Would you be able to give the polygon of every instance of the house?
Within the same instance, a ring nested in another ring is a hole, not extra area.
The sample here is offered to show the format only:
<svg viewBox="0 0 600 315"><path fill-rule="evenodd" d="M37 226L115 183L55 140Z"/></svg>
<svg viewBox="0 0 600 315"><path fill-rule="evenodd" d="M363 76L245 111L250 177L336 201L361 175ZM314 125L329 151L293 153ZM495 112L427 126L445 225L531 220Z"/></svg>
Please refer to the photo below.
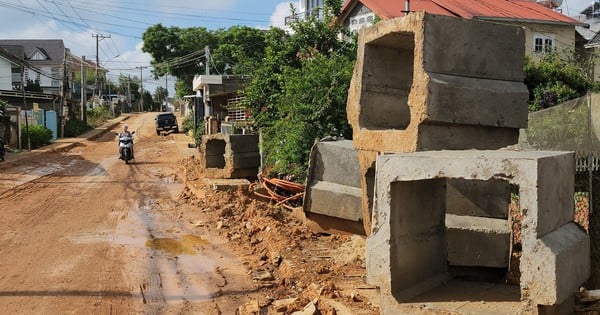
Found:
<svg viewBox="0 0 600 315"><path fill-rule="evenodd" d="M0 48L0 90L21 90L22 77L21 75L22 65L22 61L15 56L9 53L7 50Z"/></svg>
<svg viewBox="0 0 600 315"><path fill-rule="evenodd" d="M576 27L578 37L577 37L582 44L577 45L577 49L580 54L593 58L594 55L598 55L600 51L600 36L596 35L600 32L600 1L597 0L593 2L583 10L582 10L577 18L581 21L589 25L589 28L581 27ZM595 82L600 81L600 65L598 61L596 61L592 74Z"/></svg>
<svg viewBox="0 0 600 315"><path fill-rule="evenodd" d="M43 92L47 94L60 95L66 77L65 72L66 57L68 50L64 45L63 41L59 39L44 40L32 40L0 40L0 46L10 51L18 57L23 59L26 64L24 72L24 79L25 83L38 81Z"/></svg>
<svg viewBox="0 0 600 315"><path fill-rule="evenodd" d="M536 53L543 53L553 50L574 50L576 38L575 26L585 26L586 24L563 14L552 8L554 1L543 1L543 5L534 1L516 0L412 0L408 1L388 0L346 0L337 21L351 31L356 32L362 27L373 23L378 19L385 20L403 16L408 12L425 11L429 13L510 24L524 27L526 31L526 53L530 55Z"/></svg>
<svg viewBox="0 0 600 315"><path fill-rule="evenodd" d="M290 24L295 21L301 21L307 19L310 15L315 14L320 18L323 18L324 14L323 9L325 4L323 0L300 0L299 2L298 11L293 15L289 16L285 18L285 24L286 26Z"/></svg>
<svg viewBox="0 0 600 315"><path fill-rule="evenodd" d="M197 97L194 98L194 107L198 117L204 116L206 121L210 121L211 127L207 128L207 134L215 133L219 130L223 131L223 127L228 126L229 131L222 133L232 133L232 129L236 127L246 127L248 122L249 116L243 103L245 98L239 93L250 80L249 76L229 75L195 75L193 82L193 91L197 91ZM214 123L208 118L210 117L214 118ZM203 102L204 107L200 106L199 102Z"/></svg>

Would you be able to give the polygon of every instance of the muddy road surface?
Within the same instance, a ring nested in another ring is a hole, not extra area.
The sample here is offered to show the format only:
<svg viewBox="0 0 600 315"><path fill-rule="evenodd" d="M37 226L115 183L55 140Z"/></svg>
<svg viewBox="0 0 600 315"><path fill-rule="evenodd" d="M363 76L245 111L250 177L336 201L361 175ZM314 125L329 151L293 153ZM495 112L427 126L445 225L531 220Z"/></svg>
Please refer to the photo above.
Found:
<svg viewBox="0 0 600 315"><path fill-rule="evenodd" d="M0 308L4 314L180 314L233 314L242 301L251 300L254 288L241 262L209 231L184 219L188 204L179 200L183 185L177 179L178 161L197 152L187 148L188 137L182 134L155 135L153 112L132 116L124 121L135 134L135 161L129 165L118 159L115 132L121 131L121 124L95 140L83 140L67 151L32 154L0 165Z"/></svg>

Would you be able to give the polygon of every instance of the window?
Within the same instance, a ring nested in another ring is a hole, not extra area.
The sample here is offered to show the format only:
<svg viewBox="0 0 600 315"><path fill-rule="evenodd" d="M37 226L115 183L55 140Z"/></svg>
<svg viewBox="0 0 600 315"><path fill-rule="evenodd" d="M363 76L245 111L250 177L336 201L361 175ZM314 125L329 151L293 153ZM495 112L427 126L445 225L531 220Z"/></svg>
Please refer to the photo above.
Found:
<svg viewBox="0 0 600 315"><path fill-rule="evenodd" d="M352 32L357 32L361 27L365 26L372 25L374 20L375 20L375 16L374 13L370 12L369 13L358 15L350 18L350 22L349 29Z"/></svg>
<svg viewBox="0 0 600 315"><path fill-rule="evenodd" d="M534 34L534 52L539 53L545 53L550 52L554 50L554 36L545 35L539 34Z"/></svg>

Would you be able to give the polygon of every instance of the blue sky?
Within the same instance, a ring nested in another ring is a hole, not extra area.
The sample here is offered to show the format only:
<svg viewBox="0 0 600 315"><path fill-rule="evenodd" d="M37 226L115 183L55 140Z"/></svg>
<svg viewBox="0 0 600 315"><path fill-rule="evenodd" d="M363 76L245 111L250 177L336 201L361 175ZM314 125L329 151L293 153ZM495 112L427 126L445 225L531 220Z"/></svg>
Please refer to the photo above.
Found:
<svg viewBox="0 0 600 315"><path fill-rule="evenodd" d="M235 25L246 25L259 28L282 25L284 17L289 14L290 0L194 0L71 0L0 0L0 39L63 39L66 45L74 54L94 60L96 56L96 41L92 34L100 34L111 37L99 41L99 64L110 70L110 78L116 78L121 73L129 73L139 77L139 72L135 67L149 65L151 59L149 55L141 52L142 34L147 27L160 23L166 26L190 27L201 26L211 29L226 28ZM158 81L150 80L150 69L145 69L143 75L146 89L152 90L165 82L164 78ZM170 86L170 95L174 92Z"/></svg>
<svg viewBox="0 0 600 315"><path fill-rule="evenodd" d="M125 70L150 64L150 56L141 52L141 35L147 27L159 23L168 26L190 27L201 26L211 29L226 28L235 25L245 25L261 28L283 25L284 16L289 15L289 4L298 0L110 0L0 0L0 39L63 39L66 45L74 54L91 59L96 57L96 41L92 34L111 35L100 42L98 55L101 65L110 70L111 77L117 77L121 72L139 76L139 70ZM563 0L562 9L565 14L574 16L593 1L589 0ZM164 78L158 81L150 80L149 68L142 76L148 79L146 87L152 91L159 84L164 84ZM174 92L170 86L170 95Z"/></svg>

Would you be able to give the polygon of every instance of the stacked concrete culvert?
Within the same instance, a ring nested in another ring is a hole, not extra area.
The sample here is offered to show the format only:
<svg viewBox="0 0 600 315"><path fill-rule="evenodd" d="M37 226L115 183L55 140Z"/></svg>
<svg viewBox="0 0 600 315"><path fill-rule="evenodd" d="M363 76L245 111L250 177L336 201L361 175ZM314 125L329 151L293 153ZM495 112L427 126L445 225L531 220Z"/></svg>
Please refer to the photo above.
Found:
<svg viewBox="0 0 600 315"><path fill-rule="evenodd" d="M528 91L523 83L524 31L519 27L420 13L410 13L403 18L380 22L359 32L358 53L347 104L348 119L353 129L353 146L356 151L356 158L360 180L363 223L367 234L367 282L381 288L383 314L396 314L401 304L441 286L452 277L448 266L475 268L508 268L513 246L508 207L512 194L518 194L523 215L519 287L521 300L532 305L553 306L564 304L589 274L589 237L572 222L574 165L572 152L520 152L500 149L517 143L520 128L526 128ZM326 185L309 171L307 197L315 186L321 191L317 195L342 198L334 188L341 183ZM356 217L356 211L317 209L313 205L327 207L327 203L312 199L312 206L304 208L306 212L321 213L348 220ZM330 161L330 165L321 165L321 169L336 168L335 158L319 156L320 161ZM332 151L320 148L320 153ZM322 147L334 145L323 142Z"/></svg>

